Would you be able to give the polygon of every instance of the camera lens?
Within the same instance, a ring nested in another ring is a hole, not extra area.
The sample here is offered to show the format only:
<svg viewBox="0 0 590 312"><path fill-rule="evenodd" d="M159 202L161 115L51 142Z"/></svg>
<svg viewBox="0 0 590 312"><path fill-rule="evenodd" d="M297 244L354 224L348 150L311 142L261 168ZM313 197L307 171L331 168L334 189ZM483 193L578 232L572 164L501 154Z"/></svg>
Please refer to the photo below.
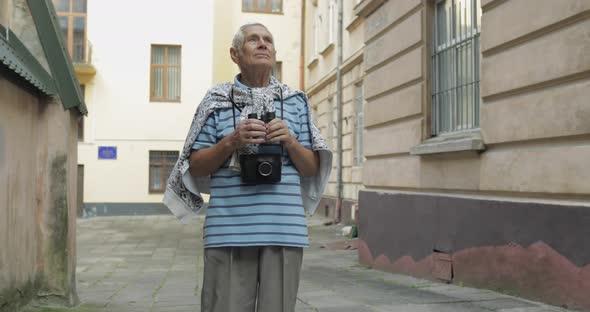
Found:
<svg viewBox="0 0 590 312"><path fill-rule="evenodd" d="M272 165L271 163L267 161L262 161L264 162L259 163L258 168L258 173L262 176L266 176L264 177L271 175L273 170Z"/></svg>

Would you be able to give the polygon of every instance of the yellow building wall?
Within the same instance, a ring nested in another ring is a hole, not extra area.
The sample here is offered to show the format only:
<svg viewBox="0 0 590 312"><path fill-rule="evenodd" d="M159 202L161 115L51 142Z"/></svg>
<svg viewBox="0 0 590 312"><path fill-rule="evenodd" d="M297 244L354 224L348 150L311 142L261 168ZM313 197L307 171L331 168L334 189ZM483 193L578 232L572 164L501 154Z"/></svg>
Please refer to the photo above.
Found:
<svg viewBox="0 0 590 312"><path fill-rule="evenodd" d="M230 48L233 37L241 25L253 22L263 23L273 35L277 52L276 60L282 62L282 81L293 88L300 89L300 82L301 23L301 0L283 1L283 14L275 14L242 12L241 1L214 1L214 28L213 33L214 43L213 52L213 83L220 83L232 81L239 70L230 57Z"/></svg>

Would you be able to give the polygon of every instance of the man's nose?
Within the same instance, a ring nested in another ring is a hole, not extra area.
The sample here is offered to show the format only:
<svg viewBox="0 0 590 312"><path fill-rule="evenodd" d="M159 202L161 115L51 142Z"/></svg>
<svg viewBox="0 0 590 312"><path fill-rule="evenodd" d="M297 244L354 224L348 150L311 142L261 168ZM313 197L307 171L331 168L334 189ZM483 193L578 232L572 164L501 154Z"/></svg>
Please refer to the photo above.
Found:
<svg viewBox="0 0 590 312"><path fill-rule="evenodd" d="M268 48L267 43L264 39L260 39L262 40L258 40L258 48L268 49L266 48Z"/></svg>

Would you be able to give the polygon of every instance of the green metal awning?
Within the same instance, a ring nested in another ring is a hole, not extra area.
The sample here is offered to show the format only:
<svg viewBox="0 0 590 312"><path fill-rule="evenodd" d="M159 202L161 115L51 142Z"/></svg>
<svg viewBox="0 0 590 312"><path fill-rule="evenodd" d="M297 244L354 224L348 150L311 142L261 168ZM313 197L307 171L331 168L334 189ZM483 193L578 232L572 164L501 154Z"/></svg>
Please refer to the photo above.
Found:
<svg viewBox="0 0 590 312"><path fill-rule="evenodd" d="M33 87L46 95L56 95L56 90L53 78L51 76L12 31L8 30L0 24L0 63L15 73L27 82Z"/></svg>
<svg viewBox="0 0 590 312"><path fill-rule="evenodd" d="M51 0L28 0L27 2L32 16L52 74L55 85L61 99L62 105L67 109L76 108L85 116L88 112L84 102L78 81L76 77L69 53L65 47L53 5Z"/></svg>

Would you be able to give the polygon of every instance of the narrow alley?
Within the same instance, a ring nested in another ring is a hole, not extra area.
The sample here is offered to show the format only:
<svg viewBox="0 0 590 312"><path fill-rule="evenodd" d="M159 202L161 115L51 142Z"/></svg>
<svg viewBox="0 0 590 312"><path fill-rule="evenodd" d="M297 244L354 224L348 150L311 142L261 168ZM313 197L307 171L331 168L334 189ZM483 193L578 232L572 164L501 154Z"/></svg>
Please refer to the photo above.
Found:
<svg viewBox="0 0 590 312"><path fill-rule="evenodd" d="M202 243L200 232L203 220L199 218L189 225L182 225L170 216L148 216L144 217L99 217L78 220L78 241L77 287L82 305L71 312L183 312L200 311L200 297ZM366 312L404 311L411 312L434 311L438 312L487 311L516 312L553 312L566 310L497 293L487 290L450 285L372 270L359 265L357 251L352 248L341 234L341 225L324 226L324 220L315 217L309 220L311 245L305 252L303 269L296 312ZM65 310L48 310L32 310L27 312L60 312Z"/></svg>

